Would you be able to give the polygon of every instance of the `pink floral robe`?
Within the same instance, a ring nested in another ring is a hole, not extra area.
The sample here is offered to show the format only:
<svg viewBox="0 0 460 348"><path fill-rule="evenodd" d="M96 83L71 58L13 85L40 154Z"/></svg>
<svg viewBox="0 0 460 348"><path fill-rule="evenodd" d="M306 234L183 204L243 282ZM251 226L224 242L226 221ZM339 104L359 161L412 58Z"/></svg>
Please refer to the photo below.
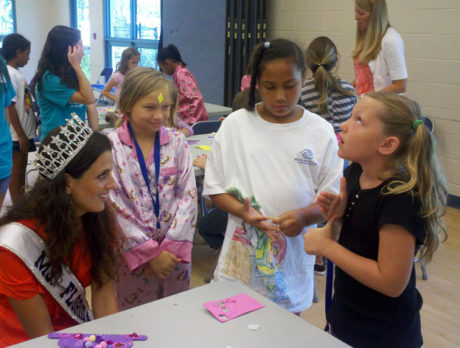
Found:
<svg viewBox="0 0 460 348"><path fill-rule="evenodd" d="M204 105L203 97L198 87L197 81L188 69L181 64L179 64L176 69L173 75L173 79L176 87L179 93L178 102L178 113L180 118L190 125L200 121L205 121L209 119Z"/></svg>
<svg viewBox="0 0 460 348"><path fill-rule="evenodd" d="M159 218L161 226L160 231L156 232L156 219L151 198L142 175L135 148L125 120L121 127L107 133L113 147L114 166L113 175L119 188L110 192L109 196L115 207L117 220L122 232L123 243L122 250L123 260L116 285L117 296L120 309L127 309L189 289L190 281L192 241L196 223L197 205L197 193L191 155L189 146L183 134L175 130L163 126L160 130L160 169L159 186L160 208ZM147 262L159 255L162 250L167 250L183 260L177 264L175 269L164 281L154 276ZM152 150L145 163L151 179L151 190L155 198L155 168Z"/></svg>

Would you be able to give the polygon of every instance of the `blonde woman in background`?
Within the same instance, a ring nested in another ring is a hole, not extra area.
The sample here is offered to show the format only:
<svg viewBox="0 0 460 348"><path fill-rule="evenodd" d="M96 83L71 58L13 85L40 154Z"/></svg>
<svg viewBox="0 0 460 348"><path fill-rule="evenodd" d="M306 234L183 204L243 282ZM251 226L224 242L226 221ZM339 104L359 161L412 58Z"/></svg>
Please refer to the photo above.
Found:
<svg viewBox="0 0 460 348"><path fill-rule="evenodd" d="M381 91L397 93L402 93L406 91L407 80L408 76L404 54L404 43L400 35L395 29L391 27L388 18L387 4L385 0L355 0L355 19L357 23L355 46L352 55L354 60L355 76L354 85L359 95L370 92L377 91Z"/></svg>

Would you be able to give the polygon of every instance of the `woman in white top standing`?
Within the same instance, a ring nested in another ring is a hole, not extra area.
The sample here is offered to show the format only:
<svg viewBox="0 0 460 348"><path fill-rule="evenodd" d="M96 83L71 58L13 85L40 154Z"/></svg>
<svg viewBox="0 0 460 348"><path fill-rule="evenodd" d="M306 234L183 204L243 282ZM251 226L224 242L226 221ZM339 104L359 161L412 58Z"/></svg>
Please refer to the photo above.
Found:
<svg viewBox="0 0 460 348"><path fill-rule="evenodd" d="M398 93L402 93L406 91L407 79L408 77L404 54L404 43L400 35L395 29L391 27L388 18L387 4L385 0L355 0L355 19L357 23L357 27L355 45L352 56L354 60L355 74L354 85L357 91L358 95L374 91L382 91Z"/></svg>

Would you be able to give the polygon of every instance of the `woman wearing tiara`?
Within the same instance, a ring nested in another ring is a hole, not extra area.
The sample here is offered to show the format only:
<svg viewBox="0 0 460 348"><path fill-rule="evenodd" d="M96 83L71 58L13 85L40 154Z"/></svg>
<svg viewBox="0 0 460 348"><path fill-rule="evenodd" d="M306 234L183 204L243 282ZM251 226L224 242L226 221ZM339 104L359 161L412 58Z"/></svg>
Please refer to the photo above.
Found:
<svg viewBox="0 0 460 348"><path fill-rule="evenodd" d="M113 165L110 141L105 136L91 130L74 114L66 125L52 130L44 140L38 151L36 163L40 176L33 188L14 204L0 220L0 265L9 265L0 267L0 347L14 344L55 331L61 330L89 320L117 312L118 308L114 291L113 278L116 271L115 252L118 244L114 216L106 200L108 192L115 187L111 173ZM90 285L92 293L92 312L88 307L85 297L85 287Z"/></svg>

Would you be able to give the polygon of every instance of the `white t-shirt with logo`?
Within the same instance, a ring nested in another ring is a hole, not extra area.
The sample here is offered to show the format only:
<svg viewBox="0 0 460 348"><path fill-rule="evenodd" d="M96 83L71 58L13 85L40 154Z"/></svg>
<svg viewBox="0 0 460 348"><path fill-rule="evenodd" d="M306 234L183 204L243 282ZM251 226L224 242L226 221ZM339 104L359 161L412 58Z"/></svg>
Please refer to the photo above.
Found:
<svg viewBox="0 0 460 348"><path fill-rule="evenodd" d="M22 73L17 69L8 65L8 72L10 76L12 84L16 92L16 96L12 100L15 104L16 111L17 111L21 125L26 135L29 139L33 139L36 135L37 121L33 113L31 102L28 85ZM14 129L10 123L10 130L13 141L18 141L17 135Z"/></svg>
<svg viewBox="0 0 460 348"><path fill-rule="evenodd" d="M292 123L282 124L270 123L261 118L258 113L241 109L228 116L215 136L205 170L204 195L220 194L230 191L241 197L252 197L252 201L260 206L261 213L267 216L276 217L289 210L308 206L314 203L317 195L321 191L338 192L343 169L343 160L337 156L337 142L332 125L318 115L304 110L302 118ZM223 245L215 273L215 279L237 279L294 313L307 309L311 305L313 294L313 268L315 257L305 253L303 246L303 235L308 227L297 237L287 237L283 234L276 243L272 243L263 233L250 226L245 225L240 218L230 215Z"/></svg>

